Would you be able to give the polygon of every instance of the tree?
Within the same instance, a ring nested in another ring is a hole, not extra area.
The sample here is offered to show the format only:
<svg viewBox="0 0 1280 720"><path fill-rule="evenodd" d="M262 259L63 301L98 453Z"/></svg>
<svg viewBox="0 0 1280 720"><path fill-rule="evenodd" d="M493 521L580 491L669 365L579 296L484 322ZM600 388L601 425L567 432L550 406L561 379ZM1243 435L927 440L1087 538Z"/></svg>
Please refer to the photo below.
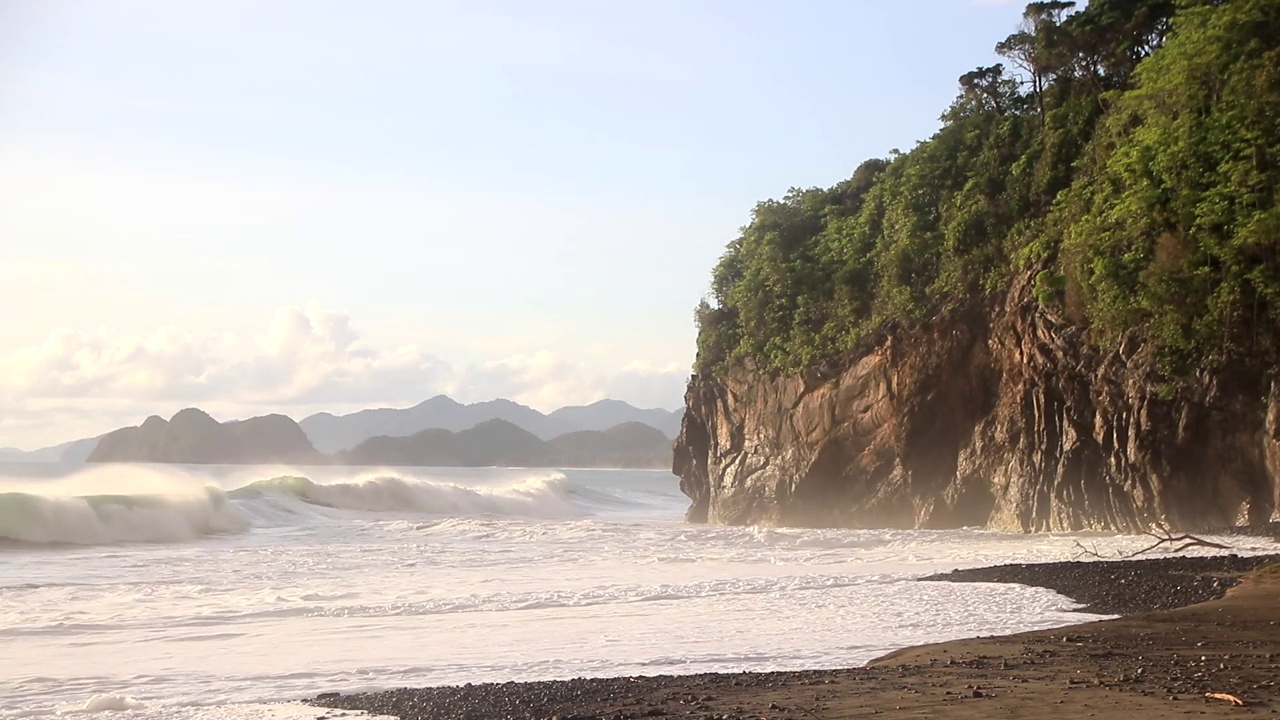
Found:
<svg viewBox="0 0 1280 720"><path fill-rule="evenodd" d="M1045 2L1033 2L1026 6L1020 30L996 45L997 53L1007 58L1027 74L1042 124L1045 117L1045 88L1066 62L1066 45L1062 28L1062 22L1068 11L1075 7L1075 2L1060 0L1052 0Z"/></svg>
<svg viewBox="0 0 1280 720"><path fill-rule="evenodd" d="M989 111L1002 116L1015 108L1018 100L1017 82L1005 76L1003 64L997 64L990 66L981 66L959 77L962 92L951 112L956 112L957 106L974 109L979 113Z"/></svg>
<svg viewBox="0 0 1280 720"><path fill-rule="evenodd" d="M993 299L1014 272L1036 277L1035 295L1046 306L1062 302L1066 316L1100 346L1132 334L1157 351L1170 380L1192 367L1229 362L1265 369L1280 361L1280 2L1272 0L1093 0L1078 12L1070 1L1028 4L1019 30L997 46L1022 76L1011 76L1003 65L981 66L959 78L959 92L937 133L912 149L862 163L848 179L830 188L793 189L784 198L760 203L714 269L710 297L698 307L699 368L715 371L744 360L776 372L798 372L857 349L862 339L886 326L909 324Z"/></svg>

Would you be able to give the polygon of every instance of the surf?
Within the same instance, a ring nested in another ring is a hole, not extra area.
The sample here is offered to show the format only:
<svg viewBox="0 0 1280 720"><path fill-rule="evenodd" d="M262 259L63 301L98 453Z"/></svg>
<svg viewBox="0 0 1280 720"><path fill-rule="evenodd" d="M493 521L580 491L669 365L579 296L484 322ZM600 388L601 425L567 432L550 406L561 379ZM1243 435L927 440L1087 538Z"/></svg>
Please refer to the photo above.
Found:
<svg viewBox="0 0 1280 720"><path fill-rule="evenodd" d="M175 466L113 465L88 468L58 481L16 477L0 481L0 548L16 545L96 545L189 542L213 536L243 534L257 528L282 527L341 522L344 517L387 514L416 517L451 518L505 517L539 520L565 520L585 517L628 503L624 498L580 493L561 472L521 471L500 484L466 485L444 478L424 478L392 470L354 472L347 468L339 477L317 479L288 468L237 470L229 477L218 478L214 471Z"/></svg>
<svg viewBox="0 0 1280 720"><path fill-rule="evenodd" d="M265 497L282 497L322 507L363 512L406 512L419 514L453 516L497 515L554 519L577 517L583 513L569 499L569 482L563 474L553 473L532 476L508 485L494 488L478 488L384 473L373 473L335 482L318 482L301 475L288 475L257 481L231 492L230 497L249 500Z"/></svg>

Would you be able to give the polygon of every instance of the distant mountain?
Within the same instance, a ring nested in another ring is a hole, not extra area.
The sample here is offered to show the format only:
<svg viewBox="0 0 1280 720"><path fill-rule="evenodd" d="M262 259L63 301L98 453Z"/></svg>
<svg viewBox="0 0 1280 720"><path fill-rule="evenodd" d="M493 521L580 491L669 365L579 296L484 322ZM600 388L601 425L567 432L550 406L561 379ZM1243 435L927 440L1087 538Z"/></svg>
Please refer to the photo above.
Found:
<svg viewBox="0 0 1280 720"><path fill-rule="evenodd" d="M661 431L649 425L638 422L626 422L605 430L584 430L560 436L548 442L557 467L661 468L671 466L673 441Z"/></svg>
<svg viewBox="0 0 1280 720"><path fill-rule="evenodd" d="M672 440L658 429L639 422L624 422L607 430L575 430L546 440L506 419L488 419L459 432L433 427L404 437L376 436L365 440L353 448L326 455L315 449L299 424L284 415L269 415L240 421L220 422L201 410L188 407L167 420L152 415L139 426L120 428L97 439L87 460L94 463L125 462L200 464L338 464L396 466L453 466L670 468Z"/></svg>
<svg viewBox="0 0 1280 720"><path fill-rule="evenodd" d="M334 454L334 462L353 465L445 466L460 467L481 466L667 468L671 463L671 440L660 431L640 423L626 423L605 431L576 431L545 441L528 431L506 420L493 419L457 433L437 428L428 429L407 437L373 437L348 450Z"/></svg>
<svg viewBox="0 0 1280 720"><path fill-rule="evenodd" d="M168 422L156 415L147 418L141 426L122 428L103 436L87 458L87 462L136 462L202 464L250 464L271 463L312 464L326 462L326 458L316 451L296 422L284 415L270 415L239 421L220 423L202 410L189 408L176 413Z"/></svg>
<svg viewBox="0 0 1280 720"><path fill-rule="evenodd" d="M619 400L605 399L585 406L572 406L559 409L551 413L549 417L581 430L590 430L603 431L625 423L642 423L663 433L666 437L674 439L679 433L683 410L672 411L663 409L641 409Z"/></svg>
<svg viewBox="0 0 1280 720"><path fill-rule="evenodd" d="M351 450L335 454L334 460L340 464L363 465L444 466L462 467L471 466L542 466L548 459L546 443L535 435L512 423L501 419L493 419L456 433L438 428L428 429L407 437L393 437L381 436L368 439Z"/></svg>
<svg viewBox="0 0 1280 720"><path fill-rule="evenodd" d="M409 408L401 409L371 409L340 416L322 412L303 419L300 425L317 449L326 453L349 449L372 437L406 437L427 429L442 429L456 432L474 427L487 420L502 419L545 439L576 429L551 419L536 410L508 400L497 400L467 405L461 404L446 396L439 395Z"/></svg>
<svg viewBox="0 0 1280 720"><path fill-rule="evenodd" d="M563 408L547 415L527 406L503 399L465 405L441 394L412 407L401 409L372 409L339 416L328 413L319 413L303 419L300 425L316 448L325 454L350 449L373 437L407 437L429 429L440 429L457 432L471 428L489 420L504 420L544 440L579 430L604 430L626 422L642 422L658 429L672 439L678 434L681 411L643 410L617 400L604 400L588 406Z"/></svg>
<svg viewBox="0 0 1280 720"><path fill-rule="evenodd" d="M101 438L93 437L68 442L32 451L24 451L14 448L6 448L0 449L0 461L9 462L57 462L69 464L75 464L84 463Z"/></svg>

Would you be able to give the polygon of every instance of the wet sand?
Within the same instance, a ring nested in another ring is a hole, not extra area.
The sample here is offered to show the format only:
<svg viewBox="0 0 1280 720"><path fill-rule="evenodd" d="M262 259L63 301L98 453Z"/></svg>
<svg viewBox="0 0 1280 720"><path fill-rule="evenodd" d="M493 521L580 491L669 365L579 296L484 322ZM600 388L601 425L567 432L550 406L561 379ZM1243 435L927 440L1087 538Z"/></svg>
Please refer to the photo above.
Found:
<svg viewBox="0 0 1280 720"><path fill-rule="evenodd" d="M838 720L842 718L1145 718L1280 715L1280 570L1271 568L1280 558L1221 557L999 566L935 576L938 580L1018 582L1052 588L1100 613L1138 612L1127 617L1037 632L955 641L900 650L859 668L826 671L611 678L412 689L353 695L325 694L310 702L329 708L356 709L413 720L587 719L694 718L701 720ZM1204 696L1209 692L1234 694L1248 704L1244 707ZM341 712L328 710L317 717L339 717Z"/></svg>

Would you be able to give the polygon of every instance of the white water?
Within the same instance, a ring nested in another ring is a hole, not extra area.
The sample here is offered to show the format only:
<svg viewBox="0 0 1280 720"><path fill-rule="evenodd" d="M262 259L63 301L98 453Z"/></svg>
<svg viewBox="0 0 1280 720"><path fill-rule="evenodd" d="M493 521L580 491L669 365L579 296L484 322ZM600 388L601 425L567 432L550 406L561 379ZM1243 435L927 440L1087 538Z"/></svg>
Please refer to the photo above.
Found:
<svg viewBox="0 0 1280 720"><path fill-rule="evenodd" d="M33 479L31 466L0 466L0 534L0 717L38 717L77 713L132 718L305 718L317 711L283 703L324 692L422 685L603 675L848 667L903 646L953 638L1057 626L1087 619L1054 592L1018 586L913 582L912 577L953 568L1008 562L1070 559L1076 535L1021 536L979 531L858 531L728 528L685 525L680 518L686 504L672 475L646 471L396 470L102 466L76 472L46 467ZM1140 547L1141 537L1088 537L1103 550ZM1232 539L1243 552L1276 551L1269 541Z"/></svg>

